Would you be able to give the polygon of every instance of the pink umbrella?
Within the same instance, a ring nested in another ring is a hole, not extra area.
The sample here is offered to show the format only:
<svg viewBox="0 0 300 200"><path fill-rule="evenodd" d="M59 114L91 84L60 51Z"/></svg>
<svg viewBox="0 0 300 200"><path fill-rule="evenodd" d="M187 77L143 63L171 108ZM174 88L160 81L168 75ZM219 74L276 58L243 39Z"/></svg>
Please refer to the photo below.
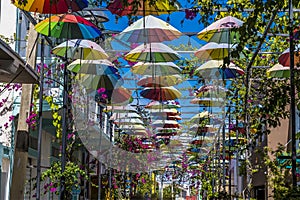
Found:
<svg viewBox="0 0 300 200"><path fill-rule="evenodd" d="M238 41L240 35L235 32L236 31L231 31L232 28L237 28L243 25L243 21L231 16L228 16L218 20L210 25L209 26L198 33L197 36L200 39L208 42L225 43L233 43L234 40Z"/></svg>
<svg viewBox="0 0 300 200"><path fill-rule="evenodd" d="M279 63L280 64L286 67L289 67L290 65L290 56L289 52L290 50L289 48L287 49L280 55L278 59ZM300 64L300 43L299 45L295 47L294 61L295 65Z"/></svg>

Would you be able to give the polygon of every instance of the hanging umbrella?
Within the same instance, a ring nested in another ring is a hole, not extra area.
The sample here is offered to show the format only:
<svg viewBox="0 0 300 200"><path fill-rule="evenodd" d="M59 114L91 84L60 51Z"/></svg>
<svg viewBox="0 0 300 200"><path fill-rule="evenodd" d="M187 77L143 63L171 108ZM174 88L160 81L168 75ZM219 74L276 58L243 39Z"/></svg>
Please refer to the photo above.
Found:
<svg viewBox="0 0 300 200"><path fill-rule="evenodd" d="M285 67L289 67L290 65L290 50L289 48L287 49L280 55L278 59L279 63L280 64L284 66ZM295 66L298 64L300 64L300 44L298 44L295 48L294 58L294 62Z"/></svg>
<svg viewBox="0 0 300 200"><path fill-rule="evenodd" d="M271 68L267 70L267 75L268 77L279 78L289 78L290 76L290 67L285 67L282 65L278 63L276 64Z"/></svg>
<svg viewBox="0 0 300 200"><path fill-rule="evenodd" d="M95 100L98 101L99 99L99 101L103 100L103 99L102 95L105 94L106 99L105 103L107 104L116 105L121 105L128 104L129 100L130 102L131 95L131 91L121 86L120 88L118 84L117 85L116 83L114 88L111 88L111 84L109 81L111 81L112 80L108 80L108 82L107 84L103 83L100 81L102 83L101 88L103 88L106 90L103 92L97 92L99 91L95 89L91 92L88 94L95 96ZM110 78L111 75L107 75L107 77L104 75L101 76L105 78Z"/></svg>
<svg viewBox="0 0 300 200"><path fill-rule="evenodd" d="M147 62L156 62L154 63L161 62L167 62L174 61L180 59L180 57L178 53L173 50L169 47L162 43L150 43L146 44L142 44L135 48L125 55L125 59L129 61L136 62L140 61Z"/></svg>
<svg viewBox="0 0 300 200"><path fill-rule="evenodd" d="M195 52L195 56L199 58L201 60L221 60L229 56L228 52L236 48L236 45L234 45L227 43L221 43L209 42L203 46ZM240 56L241 58L245 57L243 53L241 51Z"/></svg>
<svg viewBox="0 0 300 200"><path fill-rule="evenodd" d="M122 125L120 124L125 125L135 124L139 124L143 125L144 123L143 121L138 118L125 118L121 119L118 119L114 120L114 123L118 125Z"/></svg>
<svg viewBox="0 0 300 200"><path fill-rule="evenodd" d="M179 102L171 100L167 101L161 101L163 102L156 101L152 101L145 106L145 108L150 109L160 109L175 108L180 108Z"/></svg>
<svg viewBox="0 0 300 200"><path fill-rule="evenodd" d="M155 120L155 121L151 123L151 126L154 128L180 128L180 124L175 120Z"/></svg>
<svg viewBox="0 0 300 200"><path fill-rule="evenodd" d="M78 59L74 61L67 66L68 70L69 70L76 73L80 73L97 75L110 74L118 74L118 68L115 67L114 64L107 60L84 60Z"/></svg>
<svg viewBox="0 0 300 200"><path fill-rule="evenodd" d="M169 87L147 87L142 90L140 94L141 94L141 96L148 99L164 101L165 100L171 100L178 99L181 95L181 93L175 88L171 86Z"/></svg>
<svg viewBox="0 0 300 200"><path fill-rule="evenodd" d="M46 0L25 0L27 1L19 0L12 0L11 2L17 7L23 10L31 12L35 12L45 14L61 14L70 12L74 11L78 11L88 6L88 1L86 0L50 0L52 1Z"/></svg>
<svg viewBox="0 0 300 200"><path fill-rule="evenodd" d="M139 124L131 124L129 125L120 125L119 128L120 129L126 133L128 134L129 133L146 133L146 129L143 125Z"/></svg>
<svg viewBox="0 0 300 200"><path fill-rule="evenodd" d="M217 85L204 85L202 86L194 92L194 95L199 98L204 97L212 97L216 98L225 97L226 95L227 89L221 86Z"/></svg>
<svg viewBox="0 0 300 200"><path fill-rule="evenodd" d="M110 120L126 119L137 118L141 119L140 118L142 117L138 114L133 112L134 113L113 113L111 117L110 116Z"/></svg>
<svg viewBox="0 0 300 200"><path fill-rule="evenodd" d="M175 115L171 116L173 115L168 115L167 118L167 120L181 120L182 119L179 115Z"/></svg>
<svg viewBox="0 0 300 200"><path fill-rule="evenodd" d="M56 15L46 19L42 21L35 25L35 30L40 33L44 35L53 37L57 38L78 39L90 39L95 38L100 36L101 34L100 30L92 23L79 16L70 14L62 14L60 15Z"/></svg>
<svg viewBox="0 0 300 200"><path fill-rule="evenodd" d="M69 58L74 59L95 60L103 59L107 59L109 57L108 56L105 52L101 47L101 46L94 42L89 40L81 39L72 39L74 40L69 40L60 44L52 49L52 53L59 56L64 57L66 54Z"/></svg>
<svg viewBox="0 0 300 200"><path fill-rule="evenodd" d="M76 76L77 78L78 83L86 87L87 89L96 90L100 88L104 88L107 90L112 90L116 88L123 83L120 75L116 74L106 74L101 75L85 74L79 74Z"/></svg>
<svg viewBox="0 0 300 200"><path fill-rule="evenodd" d="M222 98L195 98L191 100L190 103L195 104L197 104L205 106L213 107L217 107L225 105L225 100Z"/></svg>
<svg viewBox="0 0 300 200"><path fill-rule="evenodd" d="M117 39L125 42L136 43L151 43L167 41L173 40L178 38L181 36L181 32L172 26L168 23L160 19L150 15L145 17L138 20L129 26L118 35L116 37Z"/></svg>
<svg viewBox="0 0 300 200"><path fill-rule="evenodd" d="M110 101L112 105L121 105L128 104L130 102L132 93L131 92L130 90L126 88L121 86L120 88L118 84L115 86L117 87L119 88L115 88L112 90L108 90L109 94L108 96L110 97L111 101Z"/></svg>
<svg viewBox="0 0 300 200"><path fill-rule="evenodd" d="M155 1L147 0L141 0L137 1L131 0L126 1L126 2L122 0L113 0L108 4L107 9L111 11L111 13L116 14L120 16L128 16L132 15L139 16L154 15L169 14L170 12L179 10L180 6L178 2L174 1L165 0L159 0Z"/></svg>
<svg viewBox="0 0 300 200"><path fill-rule="evenodd" d="M106 111L110 111L118 113L118 114L122 113L127 114L133 113L137 113L137 112L136 108L130 105L120 106L113 106L109 105L111 106L107 106L105 110Z"/></svg>
<svg viewBox="0 0 300 200"><path fill-rule="evenodd" d="M163 108L165 109L153 109L149 110L152 115L160 115L164 114L169 115L177 115L181 113L176 109L175 108L167 109Z"/></svg>
<svg viewBox="0 0 300 200"><path fill-rule="evenodd" d="M210 60L203 64L195 70L195 74L204 78L211 79L226 79L235 78L244 74L244 71L240 68L231 63L227 66L224 67L223 61L214 60Z"/></svg>
<svg viewBox="0 0 300 200"><path fill-rule="evenodd" d="M198 33L197 36L198 38L207 42L226 43L235 43L239 41L239 39L240 35L234 30L231 29L241 27L243 23L244 22L234 17L228 16L218 20L207 27Z"/></svg>
<svg viewBox="0 0 300 200"><path fill-rule="evenodd" d="M143 62L139 62L132 66L130 70L134 73L136 74L147 75L156 75L160 76L171 75L181 74L181 68L172 62L151 63L147 62L145 63Z"/></svg>
<svg viewBox="0 0 300 200"><path fill-rule="evenodd" d="M147 87L156 87L154 86L164 87L176 85L182 82L181 76L180 75L176 75L158 76L151 76L145 75L147 76L143 76L137 83L138 86Z"/></svg>

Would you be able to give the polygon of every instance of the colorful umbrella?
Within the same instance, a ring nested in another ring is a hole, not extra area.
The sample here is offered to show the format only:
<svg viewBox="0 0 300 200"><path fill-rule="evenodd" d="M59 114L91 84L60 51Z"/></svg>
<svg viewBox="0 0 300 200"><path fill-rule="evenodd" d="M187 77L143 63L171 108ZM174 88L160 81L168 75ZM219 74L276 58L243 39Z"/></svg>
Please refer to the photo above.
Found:
<svg viewBox="0 0 300 200"><path fill-rule="evenodd" d="M180 124L175 120L155 120L155 121L151 123L151 126L154 128L180 128Z"/></svg>
<svg viewBox="0 0 300 200"><path fill-rule="evenodd" d="M154 86L164 87L176 85L182 82L181 76L180 75L176 75L160 76L150 76L146 75L148 76L143 76L137 83L138 86L147 87L156 87Z"/></svg>
<svg viewBox="0 0 300 200"><path fill-rule="evenodd" d="M114 120L114 123L118 125L126 125L135 124L139 124L143 125L144 123L143 121L137 118L125 118L121 119L118 119Z"/></svg>
<svg viewBox="0 0 300 200"><path fill-rule="evenodd" d="M213 85L204 85L194 92L194 94L195 96L200 98L203 97L225 97L226 95L227 89L221 86Z"/></svg>
<svg viewBox="0 0 300 200"><path fill-rule="evenodd" d="M231 29L240 27L243 23L244 22L234 17L228 16L218 20L207 27L198 33L197 36L200 39L208 42L225 43L234 43L239 41L240 36L235 30L231 30Z"/></svg>
<svg viewBox="0 0 300 200"><path fill-rule="evenodd" d="M180 31L175 28L168 23L160 19L150 15L136 21L120 33L116 38L122 41L133 43L151 43L167 41L173 40L178 38L182 35Z"/></svg>
<svg viewBox="0 0 300 200"><path fill-rule="evenodd" d="M235 49L237 45L233 45L228 43L221 43L209 42L203 46L195 52L195 56L199 58L201 60L221 60L229 56L228 52L232 50L230 49ZM244 57L243 53L241 51L240 55L242 55L239 57Z"/></svg>
<svg viewBox="0 0 300 200"><path fill-rule="evenodd" d="M154 63L163 62L167 62L174 61L180 59L180 57L178 53L173 50L169 47L162 43L149 43L147 44L143 44L130 51L130 52L125 55L125 59L129 61L136 62L140 61L147 62L156 62Z"/></svg>
<svg viewBox="0 0 300 200"><path fill-rule="evenodd" d="M150 112L152 115L160 115L164 114L169 115L177 115L181 113L176 109L174 108L169 109L167 108L168 109L162 108L164 109L151 109Z"/></svg>
<svg viewBox="0 0 300 200"><path fill-rule="evenodd" d="M46 19L40 22L36 25L35 26L35 30L40 33L44 35L53 37L57 38L78 39L90 39L95 38L100 36L101 34L100 30L92 23L79 16L70 14L63 14L59 15L56 15Z"/></svg>
<svg viewBox="0 0 300 200"><path fill-rule="evenodd" d="M113 113L111 117L110 116L110 120L126 119L127 117L127 119L136 118L140 118L142 117L138 114L133 112L134 113Z"/></svg>
<svg viewBox="0 0 300 200"><path fill-rule="evenodd" d="M163 102L156 101L152 101L146 105L145 104L145 108L150 109L160 109L175 108L180 108L179 102L173 101L174 100L170 100L168 101L161 101Z"/></svg>
<svg viewBox="0 0 300 200"><path fill-rule="evenodd" d="M200 104L204 106L215 107L217 107L225 105L225 100L222 98L195 98L191 100L190 103L195 104Z"/></svg>
<svg viewBox="0 0 300 200"><path fill-rule="evenodd" d="M116 74L97 75L89 74L79 74L76 76L78 79L78 83L81 84L87 88L87 89L96 90L100 88L104 88L107 90L112 90L116 88L118 86L122 84L122 80L120 75Z"/></svg>
<svg viewBox="0 0 300 200"><path fill-rule="evenodd" d="M114 112L127 114L132 113L137 113L137 112L136 108L130 105L125 105L127 106L107 106L105 110L106 111L110 111Z"/></svg>
<svg viewBox="0 0 300 200"><path fill-rule="evenodd" d="M139 62L132 66L130 70L134 73L136 74L147 75L156 75L160 76L171 75L181 74L181 68L172 62L151 63L147 62L145 63L143 62Z"/></svg>
<svg viewBox="0 0 300 200"><path fill-rule="evenodd" d="M59 14L68 13L74 11L78 11L88 6L88 1L86 0L25 0L27 1L21 0L12 0L11 2L17 7L23 10L31 12L35 12L45 14Z"/></svg>
<svg viewBox="0 0 300 200"><path fill-rule="evenodd" d="M109 57L108 56L105 52L101 47L101 46L94 42L89 40L81 39L72 39L74 40L69 40L60 44L52 49L52 53L59 56L64 57L66 54L69 58L74 59L95 60L103 59L107 59Z"/></svg>
<svg viewBox="0 0 300 200"><path fill-rule="evenodd" d="M117 105L121 105L128 104L130 102L132 93L131 92L130 90L121 86L120 88L118 83L114 86L116 87L111 90L109 90L107 91L110 102L110 104Z"/></svg>
<svg viewBox="0 0 300 200"><path fill-rule="evenodd" d="M126 1L126 2L122 0L112 0L107 7L108 11L109 10L114 14L116 14L120 16L125 16L134 15L138 16L155 15L167 14L171 12L172 11L178 11L180 6L178 2L177 2L166 0L159 0L155 1L147 0L141 0L137 1L131 0Z"/></svg>
<svg viewBox="0 0 300 200"><path fill-rule="evenodd" d="M74 61L67 66L68 70L69 70L76 73L80 73L97 75L116 74L118 74L118 68L115 67L114 64L107 60L84 60L78 59Z"/></svg>
<svg viewBox="0 0 300 200"><path fill-rule="evenodd" d="M181 94L177 89L172 86L168 87L147 87L143 89L140 93L142 97L149 99L161 101L170 100L172 100L180 98Z"/></svg>
<svg viewBox="0 0 300 200"><path fill-rule="evenodd" d="M280 55L278 59L279 63L280 64L284 66L285 67L289 67L290 65L290 50L289 48L287 49ZM294 62L295 66L298 64L300 64L300 44L298 44L295 48L294 58Z"/></svg>
<svg viewBox="0 0 300 200"><path fill-rule="evenodd" d="M231 63L227 66L224 67L223 61L214 60L210 60L203 64L195 70L195 74L204 78L211 79L226 79L235 78L244 74L244 71L240 68Z"/></svg>
<svg viewBox="0 0 300 200"><path fill-rule="evenodd" d="M290 76L290 67L285 67L282 65L278 63L279 64L276 64L271 68L267 70L267 75L268 77L279 78L289 78Z"/></svg>

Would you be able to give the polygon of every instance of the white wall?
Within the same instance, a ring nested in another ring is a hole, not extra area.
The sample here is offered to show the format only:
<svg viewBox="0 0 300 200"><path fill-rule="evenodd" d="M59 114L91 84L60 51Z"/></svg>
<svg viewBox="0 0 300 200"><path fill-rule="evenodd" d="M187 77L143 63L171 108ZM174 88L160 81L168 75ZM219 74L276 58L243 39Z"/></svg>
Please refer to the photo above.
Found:
<svg viewBox="0 0 300 200"><path fill-rule="evenodd" d="M14 38L14 34L16 31L16 17L17 11L16 7L13 4L12 5L10 0L0 0L1 6L0 17L0 35L2 35L6 37L6 38L10 38L12 39ZM14 43L10 46L14 49Z"/></svg>

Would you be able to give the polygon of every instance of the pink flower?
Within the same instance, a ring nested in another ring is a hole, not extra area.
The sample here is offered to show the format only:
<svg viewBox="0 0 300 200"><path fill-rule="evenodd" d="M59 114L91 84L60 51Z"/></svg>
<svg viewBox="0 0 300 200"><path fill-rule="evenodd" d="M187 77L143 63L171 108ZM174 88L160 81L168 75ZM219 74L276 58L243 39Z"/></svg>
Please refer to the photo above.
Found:
<svg viewBox="0 0 300 200"><path fill-rule="evenodd" d="M8 127L8 125L7 121L4 125L5 129L9 128Z"/></svg>
<svg viewBox="0 0 300 200"><path fill-rule="evenodd" d="M101 98L106 99L107 99L108 96L106 94L102 94L101 97Z"/></svg>
<svg viewBox="0 0 300 200"><path fill-rule="evenodd" d="M104 88L100 88L97 90L98 94L105 92L107 90Z"/></svg>
<svg viewBox="0 0 300 200"><path fill-rule="evenodd" d="M50 188L50 192L56 192L57 190L57 188L53 187L54 188Z"/></svg>
<svg viewBox="0 0 300 200"><path fill-rule="evenodd" d="M146 182L146 181L143 177L141 180L144 185Z"/></svg>
<svg viewBox="0 0 300 200"><path fill-rule="evenodd" d="M67 139L69 139L73 137L75 135L72 133L67 135Z"/></svg>
<svg viewBox="0 0 300 200"><path fill-rule="evenodd" d="M12 115L10 116L9 117L9 121L13 121L14 120L14 116Z"/></svg>

